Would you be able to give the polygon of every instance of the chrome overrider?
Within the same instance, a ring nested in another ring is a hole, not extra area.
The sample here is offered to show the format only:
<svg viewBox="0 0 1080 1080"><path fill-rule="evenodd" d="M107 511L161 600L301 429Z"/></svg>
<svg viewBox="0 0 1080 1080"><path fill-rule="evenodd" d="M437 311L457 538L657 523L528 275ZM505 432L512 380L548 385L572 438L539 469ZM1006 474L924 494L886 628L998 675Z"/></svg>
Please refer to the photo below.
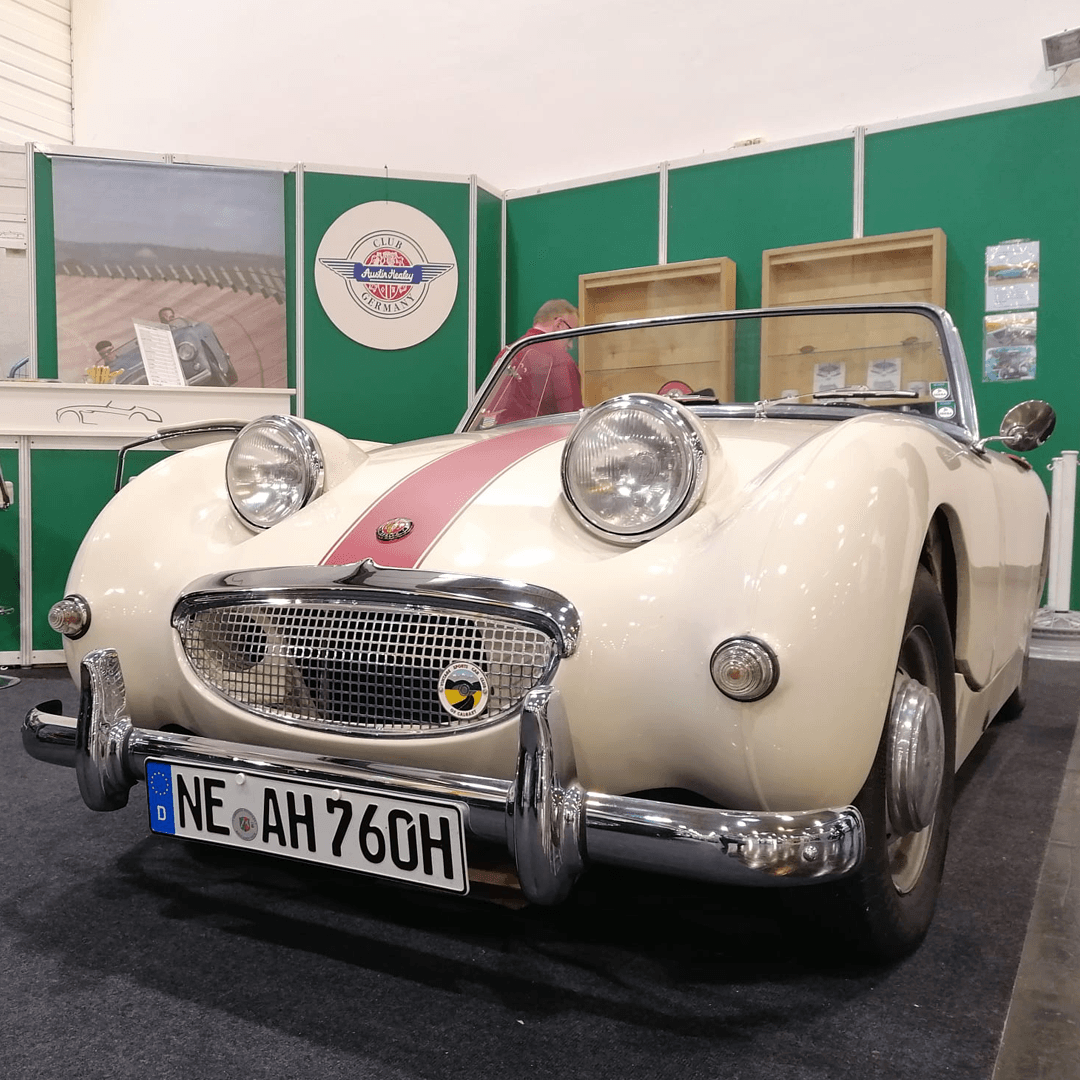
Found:
<svg viewBox="0 0 1080 1080"><path fill-rule="evenodd" d="M751 812L695 807L587 791L578 783L568 724L558 690L545 684L527 694L519 716L519 752L513 781L273 749L135 727L127 713L125 684L115 649L88 652L81 663L81 699L78 719L59 715L60 702L47 702L30 711L23 724L23 746L34 758L75 768L83 800L92 810L116 810L126 805L131 787L145 778L147 758L367 789L383 795L435 797L461 804L469 836L505 845L512 854L525 898L540 905L561 902L589 863L601 863L725 884L761 885L823 882L856 869L864 853L864 824L858 811L851 807L792 812Z"/></svg>

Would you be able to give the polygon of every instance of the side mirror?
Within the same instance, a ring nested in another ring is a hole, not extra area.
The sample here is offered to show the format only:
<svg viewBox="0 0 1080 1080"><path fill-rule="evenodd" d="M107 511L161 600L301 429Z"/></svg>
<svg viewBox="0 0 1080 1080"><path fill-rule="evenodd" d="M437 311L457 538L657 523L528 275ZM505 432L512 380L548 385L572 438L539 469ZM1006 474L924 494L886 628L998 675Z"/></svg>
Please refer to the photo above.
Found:
<svg viewBox="0 0 1080 1080"><path fill-rule="evenodd" d="M1047 402L1039 400L1028 400L1017 405L1008 411L1002 421L999 437L1009 449L1019 451L1028 451L1040 446L1048 440L1054 430L1056 422L1056 412Z"/></svg>
<svg viewBox="0 0 1080 1080"><path fill-rule="evenodd" d="M982 451L988 442L1000 440L1010 450L1023 452L1037 448L1047 441L1053 432L1056 424L1056 412L1047 402L1039 400L1028 400L1018 404L1007 412L1001 423L999 435L982 439L976 445L977 450Z"/></svg>

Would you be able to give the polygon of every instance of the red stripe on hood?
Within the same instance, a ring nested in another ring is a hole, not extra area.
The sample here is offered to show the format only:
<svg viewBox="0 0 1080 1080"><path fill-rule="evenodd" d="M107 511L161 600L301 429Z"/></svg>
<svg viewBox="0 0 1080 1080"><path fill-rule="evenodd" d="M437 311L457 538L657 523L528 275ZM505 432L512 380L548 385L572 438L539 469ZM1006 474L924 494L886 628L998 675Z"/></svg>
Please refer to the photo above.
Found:
<svg viewBox="0 0 1080 1080"><path fill-rule="evenodd" d="M370 557L379 565L398 568L416 568L433 545L470 502L502 473L528 455L567 436L574 425L559 424L524 428L487 437L448 453L406 477L377 501L360 517L322 560L322 565L348 565ZM398 540L380 542L374 534L380 525L399 517L411 519L414 527L410 533Z"/></svg>

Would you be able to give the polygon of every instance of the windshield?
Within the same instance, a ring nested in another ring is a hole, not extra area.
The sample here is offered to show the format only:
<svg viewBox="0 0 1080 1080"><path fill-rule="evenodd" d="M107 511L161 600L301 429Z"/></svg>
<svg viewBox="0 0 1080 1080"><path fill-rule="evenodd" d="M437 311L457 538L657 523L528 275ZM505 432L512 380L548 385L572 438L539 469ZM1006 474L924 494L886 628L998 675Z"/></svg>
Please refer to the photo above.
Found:
<svg viewBox="0 0 1080 1080"><path fill-rule="evenodd" d="M880 307L767 313L732 313L649 320L598 330L588 327L574 337L548 335L520 340L498 360L464 429L484 429L535 417L570 412L625 393L652 393L686 399L687 404L744 406L740 411L784 415L807 410L886 408L959 424L961 389L952 382L940 313L931 307Z"/></svg>

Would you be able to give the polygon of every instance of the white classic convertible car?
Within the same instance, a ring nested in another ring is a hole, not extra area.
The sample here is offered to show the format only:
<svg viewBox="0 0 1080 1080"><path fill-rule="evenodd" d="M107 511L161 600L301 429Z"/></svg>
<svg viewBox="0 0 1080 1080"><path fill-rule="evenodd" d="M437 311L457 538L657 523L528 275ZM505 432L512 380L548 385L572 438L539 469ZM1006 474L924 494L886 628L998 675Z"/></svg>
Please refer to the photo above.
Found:
<svg viewBox="0 0 1080 1080"><path fill-rule="evenodd" d="M26 717L23 742L33 757L74 766L85 803L97 811L123 807L135 782L146 781L151 830L466 893L475 846L503 845L529 902L558 903L589 864L611 864L726 884L807 886L799 896L869 958L898 958L923 940L940 887L956 772L996 713L1020 707L1027 643L1044 578L1048 508L1042 483L1017 452L1041 445L1054 426L1052 408L1026 401L1005 416L996 452L980 437L962 344L947 313L925 303L738 311L640 320L524 339L502 358L454 434L394 446L352 441L312 421L282 416L161 431L154 439L180 451L120 487L85 539L51 618L83 696L77 719L46 702ZM583 410L555 415L551 386L580 370Z"/></svg>

